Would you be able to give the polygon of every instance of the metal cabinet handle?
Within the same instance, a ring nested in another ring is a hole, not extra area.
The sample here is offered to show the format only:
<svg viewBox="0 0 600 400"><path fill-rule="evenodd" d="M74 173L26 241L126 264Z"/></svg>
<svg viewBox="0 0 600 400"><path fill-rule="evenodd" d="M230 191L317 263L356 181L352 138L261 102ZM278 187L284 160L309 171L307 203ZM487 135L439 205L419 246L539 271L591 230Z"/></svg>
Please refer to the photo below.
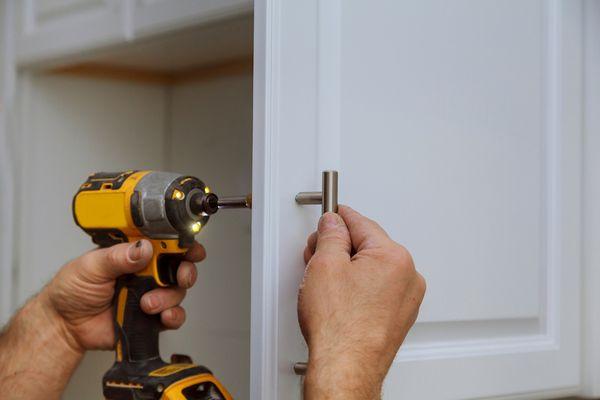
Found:
<svg viewBox="0 0 600 400"><path fill-rule="evenodd" d="M302 205L321 204L322 206L322 213L331 212L338 213L338 171L329 170L322 173L322 192L301 192L296 195L295 199L298 204ZM293 366L293 370L296 375L305 375L307 368L307 362L296 362Z"/></svg>
<svg viewBox="0 0 600 400"><path fill-rule="evenodd" d="M305 362L295 362L293 366L293 370L296 375L302 376L306 375L308 364Z"/></svg>
<svg viewBox="0 0 600 400"><path fill-rule="evenodd" d="M321 204L322 206L322 213L331 212L337 213L338 209L338 171L329 170L327 171L323 171L322 176L322 192L301 192L296 195L295 199L298 204L302 205Z"/></svg>

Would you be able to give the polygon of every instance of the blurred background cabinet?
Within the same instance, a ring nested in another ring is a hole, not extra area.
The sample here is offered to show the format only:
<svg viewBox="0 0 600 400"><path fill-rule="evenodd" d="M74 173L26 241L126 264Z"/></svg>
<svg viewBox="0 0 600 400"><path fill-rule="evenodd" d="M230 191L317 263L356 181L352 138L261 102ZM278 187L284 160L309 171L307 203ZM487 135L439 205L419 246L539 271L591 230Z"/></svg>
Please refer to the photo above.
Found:
<svg viewBox="0 0 600 400"><path fill-rule="evenodd" d="M45 63L50 59L62 56L76 56L76 53L84 53L96 50L100 47L114 45L149 35L194 26L213 20L252 11L252 2L248 0L64 0L24 0L15 3L16 27L16 57L19 63L30 64L39 61Z"/></svg>
<svg viewBox="0 0 600 400"><path fill-rule="evenodd" d="M382 223L393 238L407 245L428 282L428 293L419 319L391 369L384 391L385 399L543 399L575 394L599 397L600 327L597 321L599 214L594 206L600 198L598 115L600 50L591 38L600 37L600 8L595 1L462 1L330 0L324 1L156 0L4 0L2 6L0 145L2 248L0 271L2 319L39 289L65 261L92 247L89 241L71 222L70 197L90 171L141 168L171 170L201 177L217 194L253 193L254 210L217 214L198 238L207 247L209 258L199 266L199 283L187 297L188 323L182 330L163 334L163 354L186 351L198 362L209 365L238 399L300 399L301 379L292 372L293 363L306 360L306 349L296 322L296 292L303 272L302 249L318 218L320 209L295 205L296 192L319 189L322 169L339 169L341 200ZM94 353L87 356L64 398L100 398L99 378L110 363L112 353Z"/></svg>

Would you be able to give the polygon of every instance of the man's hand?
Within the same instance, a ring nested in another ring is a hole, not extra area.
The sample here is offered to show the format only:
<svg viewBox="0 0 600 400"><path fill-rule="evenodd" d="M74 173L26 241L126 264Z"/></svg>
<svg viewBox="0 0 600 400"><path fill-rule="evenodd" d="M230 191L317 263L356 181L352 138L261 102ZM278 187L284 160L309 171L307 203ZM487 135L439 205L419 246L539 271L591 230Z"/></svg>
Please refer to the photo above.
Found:
<svg viewBox="0 0 600 400"><path fill-rule="evenodd" d="M116 278L122 275L139 271L146 267L152 257L152 246L147 240L129 244L121 244L108 248L91 251L65 265L42 291L28 302L13 318L7 327L0 335L0 394L8 399L58 399L86 350L113 348L115 342L112 311L112 303ZM160 314L165 329L175 329L181 326L185 319L184 309L179 306L185 295L186 289L192 286L196 279L196 268L193 262L201 261L205 256L204 248L196 243L188 252L185 260L180 265L177 276L179 287L156 289L145 294L141 300L141 309L150 314Z"/></svg>
<svg viewBox="0 0 600 400"><path fill-rule="evenodd" d="M142 240L131 244L121 244L87 253L64 266L40 295L57 314L65 325L65 329L76 348L81 350L112 349L115 342L111 305L114 293L115 281L119 276L139 271L147 266L152 256L152 244L148 241ZM186 255L186 260L181 263L177 275L179 287L161 288L152 290L144 295L141 300L141 309L150 314L160 314L163 325L168 329L177 329L185 322L185 311L179 305L185 297L186 289L191 287L195 282L197 274L194 263L203 260L206 255L204 248L196 242Z"/></svg>
<svg viewBox="0 0 600 400"><path fill-rule="evenodd" d="M304 389L306 399L357 399L371 400L380 398L381 387L385 376L403 340L415 321L425 292L425 280L415 269L411 256L405 248L393 241L379 225L348 207L340 206L339 214L327 213L320 220L318 230L309 237L304 256L307 265L303 282L299 294L298 310L300 326L309 348L309 360Z"/></svg>

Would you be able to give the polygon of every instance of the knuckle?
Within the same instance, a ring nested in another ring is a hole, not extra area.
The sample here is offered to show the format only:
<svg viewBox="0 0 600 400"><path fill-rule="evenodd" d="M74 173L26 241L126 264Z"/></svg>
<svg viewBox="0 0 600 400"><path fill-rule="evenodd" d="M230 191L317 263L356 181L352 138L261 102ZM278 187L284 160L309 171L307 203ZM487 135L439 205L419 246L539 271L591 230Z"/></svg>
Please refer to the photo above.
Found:
<svg viewBox="0 0 600 400"><path fill-rule="evenodd" d="M304 249L303 256L306 264L312 257L312 252L308 247Z"/></svg>
<svg viewBox="0 0 600 400"><path fill-rule="evenodd" d="M107 262L111 265L116 265L121 264L121 263L123 259L122 255L118 246L113 246L109 248L108 247L106 254L106 258Z"/></svg>
<svg viewBox="0 0 600 400"><path fill-rule="evenodd" d="M368 225L370 229L375 229L379 230L379 229L383 230L383 229L380 224L376 221L367 217L364 217L366 222Z"/></svg>
<svg viewBox="0 0 600 400"><path fill-rule="evenodd" d="M374 220L366 217L364 217L365 219L365 229L370 232L373 232L382 233L384 237L389 237L387 233L383 227L382 228L381 224Z"/></svg>
<svg viewBox="0 0 600 400"><path fill-rule="evenodd" d="M173 309L174 317L174 318L179 324L183 324L185 322L186 318L186 314L184 309L180 307Z"/></svg>
<svg viewBox="0 0 600 400"><path fill-rule="evenodd" d="M189 268L189 272L187 276L185 284L187 288L191 288L195 283L197 279L197 269L195 265L191 264Z"/></svg>
<svg viewBox="0 0 600 400"><path fill-rule="evenodd" d="M206 259L206 251L205 247L201 244L198 244L198 256L202 261L205 257Z"/></svg>
<svg viewBox="0 0 600 400"><path fill-rule="evenodd" d="M329 253L321 252L316 252L310 260L311 267L316 268L325 267L333 265L337 262L337 258L333 254Z"/></svg>
<svg viewBox="0 0 600 400"><path fill-rule="evenodd" d="M180 318L178 310L175 308L170 308L166 313L167 319L174 323L176 323Z"/></svg>
<svg viewBox="0 0 600 400"><path fill-rule="evenodd" d="M187 291L185 288L178 287L172 288L167 289L164 293L165 301L168 306L174 307L179 305L184 299L186 295Z"/></svg>
<svg viewBox="0 0 600 400"><path fill-rule="evenodd" d="M308 246L310 246L316 239L316 235L315 231L308 236L306 241L307 245Z"/></svg>
<svg viewBox="0 0 600 400"><path fill-rule="evenodd" d="M77 259L73 260L69 265L74 265L78 264L83 268L89 268L93 267L96 263L96 259L98 250L92 250L94 251L87 252Z"/></svg>
<svg viewBox="0 0 600 400"><path fill-rule="evenodd" d="M415 273L416 272L412 256L408 250L403 246L398 244L394 244L389 254L389 259L391 263L397 266L402 268L403 270Z"/></svg>
<svg viewBox="0 0 600 400"><path fill-rule="evenodd" d="M419 293L421 297L422 300L427 290L427 283L424 277L420 274L418 274L418 285L417 283Z"/></svg>
<svg viewBox="0 0 600 400"><path fill-rule="evenodd" d="M195 273L195 266L193 263L186 261L181 262L177 271L177 275L179 283L185 285L189 284L194 277Z"/></svg>
<svg viewBox="0 0 600 400"><path fill-rule="evenodd" d="M344 241L346 240L346 235L344 231L341 227L337 227L337 228L329 230L320 234L319 235L318 240L320 241L324 240L331 241L333 240Z"/></svg>

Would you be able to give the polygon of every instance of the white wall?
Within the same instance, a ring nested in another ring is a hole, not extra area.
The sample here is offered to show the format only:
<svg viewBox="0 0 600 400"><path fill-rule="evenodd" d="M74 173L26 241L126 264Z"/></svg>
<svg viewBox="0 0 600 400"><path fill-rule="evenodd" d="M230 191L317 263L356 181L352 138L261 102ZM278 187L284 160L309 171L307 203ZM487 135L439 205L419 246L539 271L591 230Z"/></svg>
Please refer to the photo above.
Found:
<svg viewBox="0 0 600 400"><path fill-rule="evenodd" d="M231 210L221 212L213 216L206 228L196 237L207 249L207 259L198 266L199 270L198 282L186 299L187 323L185 329L164 336L163 355L187 350L196 362L207 365L226 386L236 399L249 399L250 339L250 226L251 216L249 210ZM173 88L170 108L171 132L170 153L168 160L170 170L196 176L203 180L219 195L232 195L249 193L251 189L252 125L252 74L226 78Z"/></svg>
<svg viewBox="0 0 600 400"><path fill-rule="evenodd" d="M89 238L72 222L71 199L78 186L90 172L130 169L167 169L200 177L218 193L235 194L249 192L251 185L251 73L243 76L172 88L112 81L41 75L23 76L19 90L22 122L16 137L18 144L18 211L16 215L18 244L17 265L17 301L21 304L44 285L62 264L93 247ZM250 212L241 210L216 215L199 237L208 249L208 260L199 266L199 282L185 300L188 322L182 330L163 334L162 356L167 359L172 352L189 354L196 362L208 365L222 380L237 398L248 398L250 291ZM87 355L67 390L65 399L101 399L101 377L111 364L114 356L109 352L95 352Z"/></svg>
<svg viewBox="0 0 600 400"><path fill-rule="evenodd" d="M46 76L36 76L24 84L24 91L18 172L21 185L18 218L19 236L18 302L21 303L39 289L65 261L92 247L91 239L74 225L71 208L72 196L88 174L95 171L152 168L161 168L164 162L163 135L165 120L164 89L160 87Z"/></svg>
<svg viewBox="0 0 600 400"><path fill-rule="evenodd" d="M12 21L10 17L12 13L11 4L0 0L0 60L5 61L0 63L0 189L0 247L0 326L8 320L12 311L13 285L13 276L12 272L13 262L13 238L12 234L14 198L12 167L11 143L8 136L8 132L11 120L9 117L13 108L15 69L13 65L14 55Z"/></svg>
<svg viewBox="0 0 600 400"><path fill-rule="evenodd" d="M4 255L0 261L0 285L3 293L0 299L0 325L4 324L10 312L10 294L5 291L12 286L8 283L11 279L9 275L10 271L10 261ZM6 84L5 73L6 66L0 62L0 163L6 164L6 156L8 153L6 137L5 120L6 116L5 107L5 88ZM0 32L0 58L4 58L6 51L6 29ZM6 6L4 2L0 0L0 21L3 25L8 19L5 12ZM3 244L10 233L6 228L0 228L0 243L2 243L2 250L6 249ZM4 186L6 178L10 175L3 171L4 164L0 169L0 186ZM0 193L0 210L5 209L6 194ZM5 219L6 213L0 214L0 227L5 227L6 223Z"/></svg>
<svg viewBox="0 0 600 400"><path fill-rule="evenodd" d="M19 305L41 288L64 263L93 247L89 237L74 224L71 211L71 199L78 187L92 171L119 170L134 168L162 168L164 160L163 138L165 121L164 88L132 84L48 76L33 76L22 80L22 108L17 171L20 184L18 200L17 229L18 240L17 271L17 296ZM94 352L88 355L68 387L65 399L101 399L101 375L112 364L113 356L109 353Z"/></svg>

